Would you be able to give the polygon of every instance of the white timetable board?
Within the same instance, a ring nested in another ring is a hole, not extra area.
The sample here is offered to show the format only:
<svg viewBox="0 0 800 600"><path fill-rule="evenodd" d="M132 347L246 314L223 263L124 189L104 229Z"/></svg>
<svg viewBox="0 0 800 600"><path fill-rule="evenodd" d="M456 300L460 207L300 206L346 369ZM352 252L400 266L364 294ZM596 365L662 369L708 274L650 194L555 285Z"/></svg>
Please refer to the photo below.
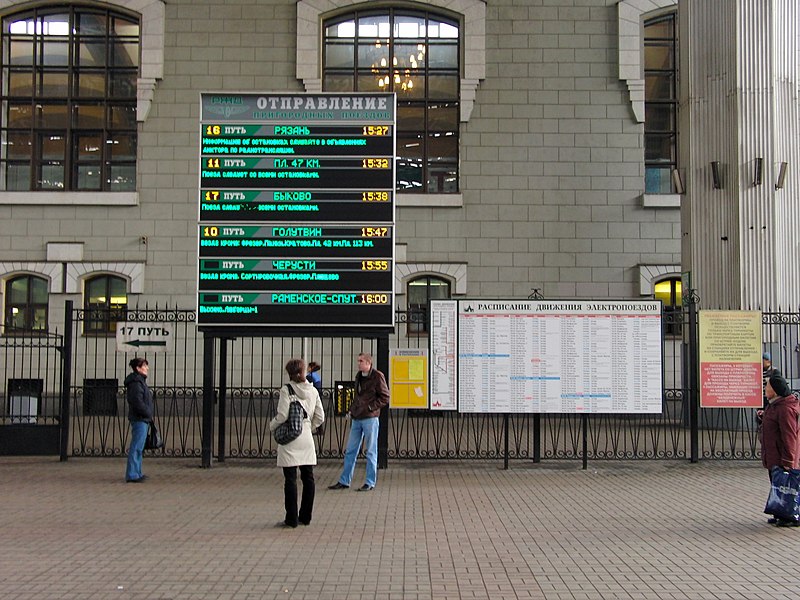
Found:
<svg viewBox="0 0 800 600"><path fill-rule="evenodd" d="M458 411L468 413L660 413L662 409L662 372L661 303L657 301L587 301L565 300L531 301L465 300L451 302L456 305L457 320L456 349L456 399ZM444 338L436 327L441 320L433 313L443 311L445 302L441 301L431 309L431 355L435 358L441 351L435 347ZM437 382L432 379L432 389L437 390ZM432 378L438 375L433 369Z"/></svg>

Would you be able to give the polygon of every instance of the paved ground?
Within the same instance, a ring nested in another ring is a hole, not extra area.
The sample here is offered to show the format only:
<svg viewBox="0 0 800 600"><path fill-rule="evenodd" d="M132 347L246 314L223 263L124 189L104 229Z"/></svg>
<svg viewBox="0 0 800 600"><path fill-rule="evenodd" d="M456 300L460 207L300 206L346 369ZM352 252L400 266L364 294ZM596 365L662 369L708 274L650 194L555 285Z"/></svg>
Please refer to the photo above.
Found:
<svg viewBox="0 0 800 600"><path fill-rule="evenodd" d="M292 531L274 528L282 517L282 476L273 461L227 462L203 471L198 460L144 459L150 480L142 484L123 484L124 459L71 459L65 464L52 459L0 457L0 597L33 599L393 599L766 599L797 598L800 530L769 527L761 511L769 488L766 474L756 463L706 462L696 465L680 462L591 463L588 472L571 462L538 464L512 462L510 471L501 471L502 462L394 462L379 475L378 487L371 493L326 490L338 475L339 462L325 462L316 468L318 491L313 524ZM771 566L783 560L792 565L787 571ZM364 470L360 460L355 484Z"/></svg>

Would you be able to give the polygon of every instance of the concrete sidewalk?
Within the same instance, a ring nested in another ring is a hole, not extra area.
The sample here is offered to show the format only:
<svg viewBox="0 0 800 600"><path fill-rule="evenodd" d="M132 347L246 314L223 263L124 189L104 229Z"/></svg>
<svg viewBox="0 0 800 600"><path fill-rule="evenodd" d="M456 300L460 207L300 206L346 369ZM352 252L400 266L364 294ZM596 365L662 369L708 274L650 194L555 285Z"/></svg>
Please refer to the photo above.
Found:
<svg viewBox="0 0 800 600"><path fill-rule="evenodd" d="M329 491L326 486L336 481L340 462L324 462L316 468L317 494L313 524L290 531L273 527L282 517L282 475L271 460L231 461L202 470L198 460L144 458L149 481L142 484L123 484L124 458L71 459L65 464L52 459L0 457L2 528L0 548L0 597L31 599L393 599L747 599L797 598L799 589L800 530L769 527L761 511L769 489L766 471L753 462L662 462L590 463L588 472L571 462L512 462L510 471L502 471L502 461L414 462L391 461L373 492ZM359 461L353 486L362 484L363 462ZM794 564L787 572L772 563Z"/></svg>

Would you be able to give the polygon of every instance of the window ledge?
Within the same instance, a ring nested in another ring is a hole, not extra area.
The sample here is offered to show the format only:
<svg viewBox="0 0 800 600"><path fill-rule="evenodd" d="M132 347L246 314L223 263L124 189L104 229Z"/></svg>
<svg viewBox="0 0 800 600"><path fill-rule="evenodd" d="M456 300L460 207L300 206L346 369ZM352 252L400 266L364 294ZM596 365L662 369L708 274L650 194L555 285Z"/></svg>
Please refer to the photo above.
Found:
<svg viewBox="0 0 800 600"><path fill-rule="evenodd" d="M463 198L462 194L413 194L397 193L395 196L395 205L399 207L454 208L463 207Z"/></svg>
<svg viewBox="0 0 800 600"><path fill-rule="evenodd" d="M680 208L681 204L681 194L642 194L642 206L645 208Z"/></svg>
<svg viewBox="0 0 800 600"><path fill-rule="evenodd" d="M75 191L67 192L56 191L32 192L0 192L0 205L48 205L71 206L89 205L126 206L135 206L139 204L138 192L79 192Z"/></svg>

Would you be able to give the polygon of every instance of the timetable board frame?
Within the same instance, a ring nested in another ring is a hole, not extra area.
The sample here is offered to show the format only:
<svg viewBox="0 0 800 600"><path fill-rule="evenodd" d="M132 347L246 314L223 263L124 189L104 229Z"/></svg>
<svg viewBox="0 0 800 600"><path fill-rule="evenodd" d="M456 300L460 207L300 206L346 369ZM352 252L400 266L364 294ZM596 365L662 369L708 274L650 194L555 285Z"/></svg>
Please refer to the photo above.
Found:
<svg viewBox="0 0 800 600"><path fill-rule="evenodd" d="M241 327L332 329L350 328L376 332L393 331L395 298L395 243L396 94L383 93L235 93L222 91L200 93L200 125L198 203L197 319L200 327L237 329Z"/></svg>
<svg viewBox="0 0 800 600"><path fill-rule="evenodd" d="M438 300L430 303L430 393L432 410L457 410L463 413L659 414L663 409L663 377L662 302L657 300Z"/></svg>

